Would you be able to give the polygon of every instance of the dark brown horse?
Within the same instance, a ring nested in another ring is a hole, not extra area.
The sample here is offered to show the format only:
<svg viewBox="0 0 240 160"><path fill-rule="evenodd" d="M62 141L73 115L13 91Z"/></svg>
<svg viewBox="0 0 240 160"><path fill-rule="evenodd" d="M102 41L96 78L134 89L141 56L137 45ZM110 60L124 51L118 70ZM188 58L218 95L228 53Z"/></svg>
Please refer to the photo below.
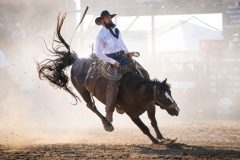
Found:
<svg viewBox="0 0 240 160"><path fill-rule="evenodd" d="M179 114L179 109L176 103L173 99L171 95L170 87L165 80L161 82L157 80L150 80L147 71L145 74L145 79L136 72L129 72L124 74L120 81L120 85L119 94L117 99L117 103L120 110L124 111L139 128L150 138L153 143L159 143L158 139L163 141L163 136L159 130L155 116L155 104L159 106L173 116ZM86 103L88 108L98 115L102 122L106 131L113 131L114 129L111 123L109 123L103 115L99 112L94 103L90 93L84 85L85 78L90 67L90 66L94 60L90 58L78 58L74 52L70 51L70 47L65 41L62 37L60 33L62 25L64 21L65 16L61 17L59 15L56 32L57 40L53 41L59 45L53 47L53 51L50 52L57 58L47 59L42 62L38 65L38 70L40 79L45 78L47 79L54 85L64 89L72 95L73 95L77 102L78 97L67 87L69 79L67 75L65 74L65 70L67 67L72 65L71 74L71 80L73 84L76 89L80 94ZM97 82L95 86L95 92L94 96L103 103L105 104L106 98L106 86L107 80L104 78L100 78ZM141 120L139 116L146 111L158 138L156 139L152 136L148 128Z"/></svg>

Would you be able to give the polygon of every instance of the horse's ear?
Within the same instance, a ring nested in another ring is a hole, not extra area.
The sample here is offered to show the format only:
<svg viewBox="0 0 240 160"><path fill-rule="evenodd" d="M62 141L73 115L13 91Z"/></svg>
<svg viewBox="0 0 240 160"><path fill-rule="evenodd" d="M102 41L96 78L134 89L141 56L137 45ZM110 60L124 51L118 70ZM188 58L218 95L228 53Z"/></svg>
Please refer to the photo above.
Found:
<svg viewBox="0 0 240 160"><path fill-rule="evenodd" d="M167 80L167 78L161 83L166 84Z"/></svg>

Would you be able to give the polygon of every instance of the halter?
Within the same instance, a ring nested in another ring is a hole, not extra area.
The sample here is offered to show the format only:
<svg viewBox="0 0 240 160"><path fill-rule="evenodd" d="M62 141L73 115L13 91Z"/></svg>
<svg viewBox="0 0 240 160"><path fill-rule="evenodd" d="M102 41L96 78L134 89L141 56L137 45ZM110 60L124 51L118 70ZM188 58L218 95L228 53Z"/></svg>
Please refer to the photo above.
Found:
<svg viewBox="0 0 240 160"><path fill-rule="evenodd" d="M156 95L156 87L158 86L154 85L153 90L154 98L154 102L156 102L165 107L165 105L164 105L157 100Z"/></svg>
<svg viewBox="0 0 240 160"><path fill-rule="evenodd" d="M154 85L153 90L154 98L154 102L156 102L161 105L165 108L167 108L167 107L158 101L156 97L156 87L158 86ZM175 102L174 101L174 103L175 103Z"/></svg>

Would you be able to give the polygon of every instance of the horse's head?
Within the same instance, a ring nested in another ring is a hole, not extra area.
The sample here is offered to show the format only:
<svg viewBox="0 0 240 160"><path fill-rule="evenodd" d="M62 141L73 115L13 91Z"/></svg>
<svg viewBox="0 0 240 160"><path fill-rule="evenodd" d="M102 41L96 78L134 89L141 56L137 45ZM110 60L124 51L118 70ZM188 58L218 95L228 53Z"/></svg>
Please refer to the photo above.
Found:
<svg viewBox="0 0 240 160"><path fill-rule="evenodd" d="M166 84L167 80L166 78L163 82L160 82L154 86L154 101L156 105L160 106L161 109L165 109L170 115L174 116L178 116L180 110L177 105L173 98L172 99L170 87L167 83Z"/></svg>

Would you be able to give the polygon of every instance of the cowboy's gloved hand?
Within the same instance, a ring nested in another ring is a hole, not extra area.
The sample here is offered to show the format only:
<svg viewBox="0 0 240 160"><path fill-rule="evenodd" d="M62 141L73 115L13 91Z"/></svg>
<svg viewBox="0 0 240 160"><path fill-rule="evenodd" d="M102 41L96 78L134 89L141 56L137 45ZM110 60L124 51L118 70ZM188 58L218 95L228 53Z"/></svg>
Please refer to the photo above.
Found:
<svg viewBox="0 0 240 160"><path fill-rule="evenodd" d="M114 66L120 69L120 64L117 60L114 64Z"/></svg>
<svg viewBox="0 0 240 160"><path fill-rule="evenodd" d="M132 59L133 54L132 53L134 52L127 52L126 54L129 59Z"/></svg>

